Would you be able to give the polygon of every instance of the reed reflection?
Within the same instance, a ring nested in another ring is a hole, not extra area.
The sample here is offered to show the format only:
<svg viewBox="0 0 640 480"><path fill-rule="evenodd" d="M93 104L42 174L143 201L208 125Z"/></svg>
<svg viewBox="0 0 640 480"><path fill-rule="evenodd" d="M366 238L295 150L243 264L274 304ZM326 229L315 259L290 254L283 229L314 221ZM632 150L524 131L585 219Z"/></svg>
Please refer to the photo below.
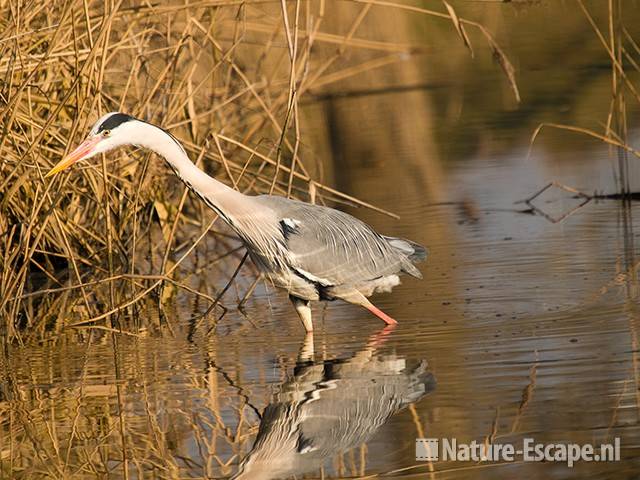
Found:
<svg viewBox="0 0 640 480"><path fill-rule="evenodd" d="M253 447L244 459L233 479L267 479L284 478L309 472L321 467L326 460L365 443L396 413L421 399L436 388L434 376L428 371L426 359L413 361L397 354L379 352L394 327L388 327L371 337L365 347L350 358L316 361L313 349L313 335L307 335L299 354L293 377L282 384L263 413L259 431Z"/></svg>

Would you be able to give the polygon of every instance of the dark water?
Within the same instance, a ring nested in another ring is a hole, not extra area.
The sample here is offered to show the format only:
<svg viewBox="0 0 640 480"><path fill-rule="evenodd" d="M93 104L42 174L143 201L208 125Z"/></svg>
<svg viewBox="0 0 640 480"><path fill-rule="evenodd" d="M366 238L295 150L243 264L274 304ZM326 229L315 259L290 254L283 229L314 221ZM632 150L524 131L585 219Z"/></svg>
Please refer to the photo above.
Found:
<svg viewBox="0 0 640 480"><path fill-rule="evenodd" d="M243 311L232 309L218 321L190 319L203 308L191 295L179 294L163 319L150 301L140 312L145 327L132 336L61 332L46 342L10 347L3 357L5 378L1 404L3 477L31 478L123 477L125 468L131 478L301 478L368 478L383 473L385 478L636 478L640 464L639 318L636 241L640 211L634 202L592 201L558 224L522 211L528 206L517 203L553 180L586 192L615 192L618 154L600 142L569 132L543 131L529 154L529 139L539 122L569 123L595 128L606 121L611 95L610 68L593 32L571 2L529 2L522 6L467 6L467 13L490 25L516 65L523 101L519 106L482 40L473 36L476 59L469 59L462 45L456 54L443 50L442 24L417 25L433 48L412 63L413 73L398 71L383 81L413 88L348 95L362 79L332 87L304 107L314 144L305 145L326 160L325 169L342 190L401 215L400 221L363 209L349 210L382 232L411 238L428 246L431 254L422 268L424 280L406 279L392 294L376 297L375 304L400 321L396 329L388 329L364 310L338 302L314 307L317 331L308 339L286 297L260 284ZM521 445L524 437L547 443L608 443L620 437L621 460L608 463L536 463L416 462L415 438L428 437ZM554 188L535 202L552 216L560 216L580 203L569 194ZM245 269L227 296L240 299L253 280ZM636 105L629 101L629 144L638 144ZM637 160L629 155L631 185L637 186ZM225 282L213 273L192 282Z"/></svg>

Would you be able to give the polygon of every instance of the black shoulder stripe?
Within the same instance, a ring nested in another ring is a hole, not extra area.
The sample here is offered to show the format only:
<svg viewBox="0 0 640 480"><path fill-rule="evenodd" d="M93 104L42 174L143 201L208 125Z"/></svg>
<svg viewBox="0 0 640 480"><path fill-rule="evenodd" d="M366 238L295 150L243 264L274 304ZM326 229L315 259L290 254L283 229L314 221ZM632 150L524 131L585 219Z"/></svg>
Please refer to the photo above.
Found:
<svg viewBox="0 0 640 480"><path fill-rule="evenodd" d="M299 232L299 228L296 226L292 226L283 219L279 221L280 228L285 239L285 240L289 240L290 236Z"/></svg>

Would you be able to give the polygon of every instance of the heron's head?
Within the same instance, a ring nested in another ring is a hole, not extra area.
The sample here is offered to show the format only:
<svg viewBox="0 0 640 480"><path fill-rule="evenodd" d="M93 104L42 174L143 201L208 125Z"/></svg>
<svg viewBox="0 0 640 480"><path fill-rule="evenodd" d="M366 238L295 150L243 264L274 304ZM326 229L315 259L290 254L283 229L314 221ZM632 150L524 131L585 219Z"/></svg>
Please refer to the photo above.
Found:
<svg viewBox="0 0 640 480"><path fill-rule="evenodd" d="M48 172L45 177L51 176L69 167L78 161L88 159L98 154L103 153L123 145L136 143L136 131L139 126L144 123L127 114L116 112L111 112L103 116L95 123L86 139L74 150L65 157Z"/></svg>

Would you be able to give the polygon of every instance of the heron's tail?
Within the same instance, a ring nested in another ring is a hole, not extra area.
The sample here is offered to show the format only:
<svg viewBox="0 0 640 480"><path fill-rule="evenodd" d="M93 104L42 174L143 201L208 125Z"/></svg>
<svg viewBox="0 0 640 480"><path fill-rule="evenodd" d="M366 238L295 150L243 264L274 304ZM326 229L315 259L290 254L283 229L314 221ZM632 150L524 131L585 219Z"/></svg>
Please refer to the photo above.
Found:
<svg viewBox="0 0 640 480"><path fill-rule="evenodd" d="M410 261L414 263L425 260L428 253L426 248L421 245L406 239L395 237L384 237L393 248L405 254Z"/></svg>
<svg viewBox="0 0 640 480"><path fill-rule="evenodd" d="M391 246L398 252L404 256L406 260L402 260L402 266L401 271L417 278L421 279L423 274L412 264L426 259L428 253L425 247L409 240L396 237L384 237Z"/></svg>

